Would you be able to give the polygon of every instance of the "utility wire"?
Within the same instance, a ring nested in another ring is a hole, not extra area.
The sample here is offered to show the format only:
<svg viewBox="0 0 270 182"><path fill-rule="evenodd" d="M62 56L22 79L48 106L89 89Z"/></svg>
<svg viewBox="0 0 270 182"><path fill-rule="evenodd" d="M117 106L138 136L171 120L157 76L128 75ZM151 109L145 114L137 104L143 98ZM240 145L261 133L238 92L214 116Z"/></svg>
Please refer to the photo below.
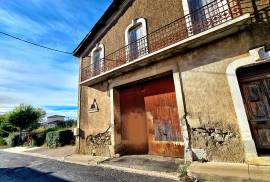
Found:
<svg viewBox="0 0 270 182"><path fill-rule="evenodd" d="M21 41L25 43L26 43L39 47L47 49L53 51L67 54L72 55L74 54L70 52L69 52L56 49L52 48L36 43L29 41L26 40L15 36L11 35L7 33L1 32L0 30L0 34L10 37L19 41Z"/></svg>

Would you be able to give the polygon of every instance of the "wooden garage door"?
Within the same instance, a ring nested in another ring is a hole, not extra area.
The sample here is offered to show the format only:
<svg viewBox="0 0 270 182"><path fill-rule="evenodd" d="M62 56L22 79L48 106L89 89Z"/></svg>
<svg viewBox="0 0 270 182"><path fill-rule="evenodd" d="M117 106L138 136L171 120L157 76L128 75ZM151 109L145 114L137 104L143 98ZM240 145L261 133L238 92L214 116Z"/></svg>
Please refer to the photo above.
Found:
<svg viewBox="0 0 270 182"><path fill-rule="evenodd" d="M123 151L122 152L126 154L144 154L148 152L147 129L147 125L145 115L145 111L142 88L141 86L132 86L127 88L119 90L120 96L120 100L121 122L121 134Z"/></svg>
<svg viewBox="0 0 270 182"><path fill-rule="evenodd" d="M122 131L122 143L125 149L125 153L146 153L165 156L179 157L183 157L184 153L184 148L181 136L181 132L179 118L177 108L173 79L170 75L162 78L156 79L125 88L120 90L120 100Z"/></svg>
<svg viewBox="0 0 270 182"><path fill-rule="evenodd" d="M177 157L183 157L184 152L184 148L181 144L182 138L176 100L174 85L172 77L168 77L162 79L156 80L152 82L145 84L144 93L145 91L144 97L146 114L148 130L148 138L149 154L153 154L157 155Z"/></svg>
<svg viewBox="0 0 270 182"><path fill-rule="evenodd" d="M249 68L245 68L238 71L238 76L242 94L244 101L245 107L249 122L253 138L255 142L257 149L258 154L270 154L270 64L264 64L259 66Z"/></svg>

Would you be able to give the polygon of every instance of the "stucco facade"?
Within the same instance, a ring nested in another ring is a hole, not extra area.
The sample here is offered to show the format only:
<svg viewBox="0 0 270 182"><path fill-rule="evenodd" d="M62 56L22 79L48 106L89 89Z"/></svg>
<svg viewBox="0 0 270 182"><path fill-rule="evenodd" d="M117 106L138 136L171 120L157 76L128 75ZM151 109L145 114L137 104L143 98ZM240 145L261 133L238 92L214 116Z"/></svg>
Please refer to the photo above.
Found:
<svg viewBox="0 0 270 182"><path fill-rule="evenodd" d="M212 39L208 37L209 41L207 43L193 44L195 46L186 46L185 48L163 56L152 54L147 63L136 67L130 71L123 72L114 75L97 83L90 85L84 84L79 86L79 121L80 135L77 139L77 152L85 154L112 156L123 151L122 141L121 116L119 89L125 85L137 83L138 86L143 80L149 80L164 75L172 75L176 94L176 99L183 141L177 145L185 147L185 160L191 160L202 159L210 161L243 162L248 160L246 156L247 150L240 131L239 119L236 114L235 107L229 83L227 70L229 65L236 61L250 56L249 50L270 44L269 24L265 23L260 25L250 25L247 20L246 23L238 26L236 32L227 34L222 32L217 34L223 34L221 38ZM98 43L105 45L105 55L115 51L125 45L124 34L126 27L131 23L132 19L142 17L147 20L147 29L149 33L184 15L182 2L178 0L169 1L165 3L161 0L156 1L140 0L134 0L129 6L108 30L104 36L100 37L98 42L93 42L85 50L81 58L81 66L82 68L90 64L90 58L85 56L90 54L91 47ZM96 101L98 109L91 111L91 105ZM202 41L199 36L194 42L198 42Z"/></svg>

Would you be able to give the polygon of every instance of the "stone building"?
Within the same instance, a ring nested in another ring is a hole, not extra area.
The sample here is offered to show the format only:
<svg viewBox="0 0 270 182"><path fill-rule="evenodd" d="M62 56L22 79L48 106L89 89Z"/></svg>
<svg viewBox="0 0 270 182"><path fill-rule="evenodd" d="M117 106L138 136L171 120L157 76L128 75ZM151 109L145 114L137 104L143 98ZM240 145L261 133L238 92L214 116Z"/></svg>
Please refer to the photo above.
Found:
<svg viewBox="0 0 270 182"><path fill-rule="evenodd" d="M77 152L85 154L111 156L118 154L150 154L183 158L188 161L201 159L209 161L266 163L270 160L270 65L270 46L269 0L258 0L255 5L249 0L141 0L114 0L104 14L74 51L74 55L80 59L79 98L79 115L77 143Z"/></svg>

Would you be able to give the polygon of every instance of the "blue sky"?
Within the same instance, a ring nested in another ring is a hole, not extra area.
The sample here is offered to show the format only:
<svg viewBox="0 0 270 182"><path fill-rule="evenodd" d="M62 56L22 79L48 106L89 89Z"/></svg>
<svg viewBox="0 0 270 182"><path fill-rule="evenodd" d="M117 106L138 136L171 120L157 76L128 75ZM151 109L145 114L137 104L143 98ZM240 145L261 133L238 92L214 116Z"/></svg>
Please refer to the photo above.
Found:
<svg viewBox="0 0 270 182"><path fill-rule="evenodd" d="M4 36L0 34L0 113L6 112L21 103L26 103L31 104L36 107L41 107L45 109L48 115L55 114L61 114L70 117L77 117L77 99L78 71L79 60L71 55L67 55L32 46ZM95 23L99 19L111 2L111 0L11 0L0 0L0 31L31 41L50 47L71 52L73 51Z"/></svg>

